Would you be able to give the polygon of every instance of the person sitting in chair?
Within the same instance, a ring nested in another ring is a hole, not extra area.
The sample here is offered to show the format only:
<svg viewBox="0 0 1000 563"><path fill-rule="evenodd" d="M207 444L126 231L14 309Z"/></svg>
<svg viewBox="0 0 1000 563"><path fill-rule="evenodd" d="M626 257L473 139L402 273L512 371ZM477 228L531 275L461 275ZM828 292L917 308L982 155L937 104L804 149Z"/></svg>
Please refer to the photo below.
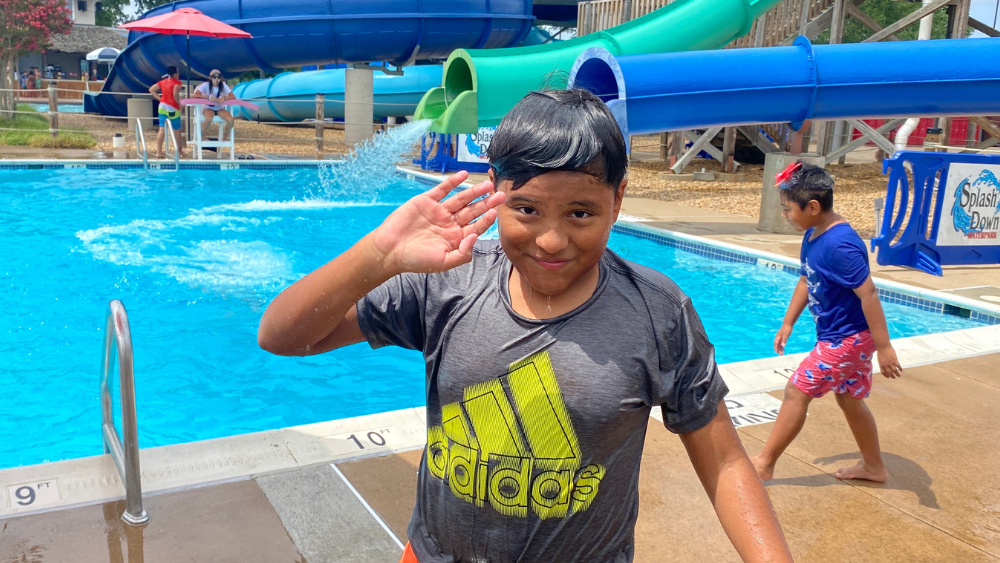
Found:
<svg viewBox="0 0 1000 563"><path fill-rule="evenodd" d="M226 123L223 135L220 141L225 141L230 135L234 125L234 119L231 113L220 104L226 100L236 99L231 89L226 83L222 73L216 69L210 71L209 80L198 86L193 93L193 97L206 99L217 104L203 106L203 118L201 126L202 139L208 138L208 130L215 116L222 118Z"/></svg>

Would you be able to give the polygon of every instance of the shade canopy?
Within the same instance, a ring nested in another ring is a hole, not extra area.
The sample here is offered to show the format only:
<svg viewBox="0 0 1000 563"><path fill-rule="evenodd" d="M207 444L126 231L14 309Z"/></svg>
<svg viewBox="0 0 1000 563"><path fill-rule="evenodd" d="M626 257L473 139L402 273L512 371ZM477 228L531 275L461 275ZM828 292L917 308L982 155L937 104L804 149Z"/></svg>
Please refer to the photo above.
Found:
<svg viewBox="0 0 1000 563"><path fill-rule="evenodd" d="M94 50L87 54L85 58L89 61L114 61L118 56L120 52L116 49L109 47L103 47Z"/></svg>
<svg viewBox="0 0 1000 563"><path fill-rule="evenodd" d="M192 35L225 38L252 38L251 34L212 18L203 14L199 11L191 8L181 8L170 13L143 19L121 25L118 27L134 31L144 31L165 34Z"/></svg>

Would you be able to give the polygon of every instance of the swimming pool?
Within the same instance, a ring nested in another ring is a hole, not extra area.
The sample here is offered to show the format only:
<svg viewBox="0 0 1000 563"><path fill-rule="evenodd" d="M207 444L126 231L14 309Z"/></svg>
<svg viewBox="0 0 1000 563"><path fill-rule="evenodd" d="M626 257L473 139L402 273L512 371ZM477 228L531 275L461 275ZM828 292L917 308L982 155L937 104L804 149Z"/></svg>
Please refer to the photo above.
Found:
<svg viewBox="0 0 1000 563"><path fill-rule="evenodd" d="M82 104L74 104L64 103L62 104L58 104L57 111L61 113L84 113ZM24 104L29 106L33 109L40 112L49 112L49 107L48 103L35 103L33 102Z"/></svg>
<svg viewBox="0 0 1000 563"><path fill-rule="evenodd" d="M382 187L367 177L341 184L334 169L263 170L147 172L139 170L5 170L0 173L0 312L0 385L5 391L5 414L0 421L0 468L100 453L98 378L107 301L121 298L129 312L134 346L137 405L141 447L166 445L423 405L423 361L418 353L391 348L374 351L362 344L313 358L282 358L257 349L256 328L263 309L282 288L330 259L380 222L394 207L427 186L396 175ZM787 273L709 258L627 234L614 233L610 246L627 258L667 272L692 297L723 363L773 355L771 343L797 278ZM896 337L982 326L972 320L886 304L891 330ZM808 350L814 336L808 314L799 323L788 347L791 352Z"/></svg>

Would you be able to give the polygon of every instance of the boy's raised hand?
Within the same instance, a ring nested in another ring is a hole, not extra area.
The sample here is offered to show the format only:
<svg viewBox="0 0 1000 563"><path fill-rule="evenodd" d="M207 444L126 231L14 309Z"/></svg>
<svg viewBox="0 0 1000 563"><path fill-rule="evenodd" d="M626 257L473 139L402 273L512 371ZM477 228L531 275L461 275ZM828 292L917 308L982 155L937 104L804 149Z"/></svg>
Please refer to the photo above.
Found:
<svg viewBox="0 0 1000 563"><path fill-rule="evenodd" d="M371 235L373 244L382 256L385 266L396 273L411 272L427 273L445 271L471 261L472 248L477 238L491 226L497 217L496 207L504 202L507 197L501 191L475 201L493 189L493 184L488 181L464 190L445 200L441 201L468 177L468 172L457 172L430 190L411 199L395 210Z"/></svg>

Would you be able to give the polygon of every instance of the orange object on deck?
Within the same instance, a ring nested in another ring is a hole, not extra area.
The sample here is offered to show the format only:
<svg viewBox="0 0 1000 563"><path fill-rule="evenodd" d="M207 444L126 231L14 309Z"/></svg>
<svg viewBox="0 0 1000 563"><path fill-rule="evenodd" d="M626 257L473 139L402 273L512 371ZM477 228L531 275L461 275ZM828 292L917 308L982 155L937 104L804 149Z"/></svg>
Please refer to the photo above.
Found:
<svg viewBox="0 0 1000 563"><path fill-rule="evenodd" d="M400 563L419 563L416 557L413 552L409 542L408 542L405 547Z"/></svg>

